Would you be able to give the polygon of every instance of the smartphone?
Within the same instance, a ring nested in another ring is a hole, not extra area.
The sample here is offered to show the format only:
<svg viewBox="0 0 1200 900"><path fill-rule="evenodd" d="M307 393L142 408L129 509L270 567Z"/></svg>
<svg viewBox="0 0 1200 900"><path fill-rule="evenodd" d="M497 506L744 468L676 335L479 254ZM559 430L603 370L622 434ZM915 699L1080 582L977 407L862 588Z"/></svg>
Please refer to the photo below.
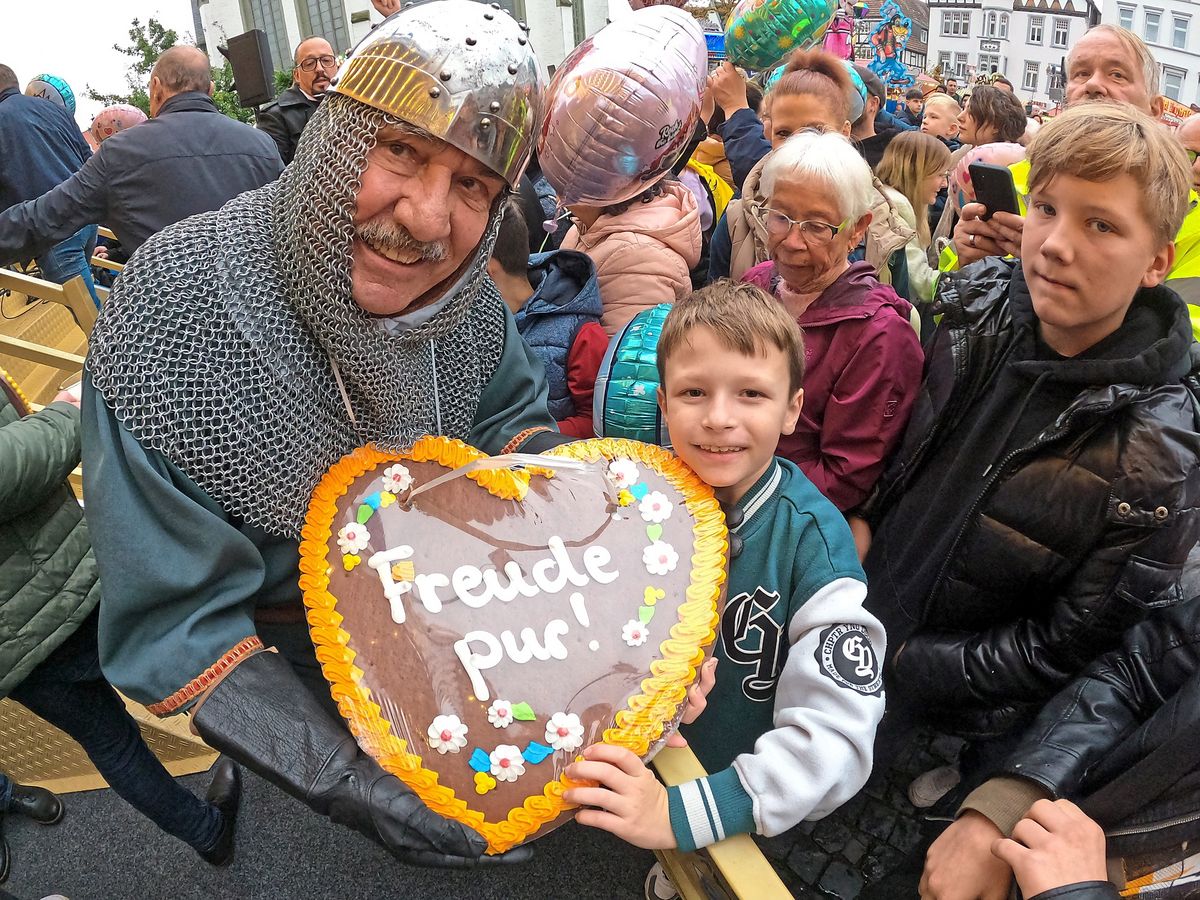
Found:
<svg viewBox="0 0 1200 900"><path fill-rule="evenodd" d="M976 162L969 165L969 172L976 200L987 208L981 219L988 220L995 212L1007 212L1019 215L1020 211L1017 194L1011 171L1005 167L988 163Z"/></svg>

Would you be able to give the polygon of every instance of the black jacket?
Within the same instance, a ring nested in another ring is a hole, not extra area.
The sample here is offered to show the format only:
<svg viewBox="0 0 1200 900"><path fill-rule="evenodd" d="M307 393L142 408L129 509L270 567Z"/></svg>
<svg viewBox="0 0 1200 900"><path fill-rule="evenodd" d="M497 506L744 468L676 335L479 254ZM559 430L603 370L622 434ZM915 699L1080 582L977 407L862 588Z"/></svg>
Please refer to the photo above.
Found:
<svg viewBox="0 0 1200 900"><path fill-rule="evenodd" d="M1143 842L1153 833L1152 848L1163 849L1200 835L1200 673L1200 596L1148 618L1127 634L1120 648L1097 660L1044 708L999 773L1031 779L1056 797L1072 799L1097 818L1113 841L1137 835ZM1128 772L1135 783L1132 804L1111 795L1118 776ZM1155 757L1149 757L1158 747L1164 750Z"/></svg>
<svg viewBox="0 0 1200 900"><path fill-rule="evenodd" d="M1072 375L1051 387L1077 386L1059 414L1043 409L1047 424L1007 445L1002 434L987 444L989 424L970 417L994 388L1018 339L1030 337L1014 324L1010 290L1026 290L1020 268L993 257L941 280L937 309L944 317L927 351L926 376L903 443L884 476L868 513L877 535L866 563L871 594L867 605L889 628L889 644L901 649L890 668L890 689L935 725L967 737L997 736L1027 723L1042 705L1093 659L1117 646L1123 633L1155 609L1180 602L1182 566L1200 531L1200 351L1192 341L1186 306L1166 287L1139 291L1140 314L1157 316L1156 337L1132 359L1067 360L1060 365ZM974 482L941 480L930 459L957 466L964 435L997 455L973 461ZM962 522L950 529L936 517L927 534L896 534L897 524L922 506L936 505ZM924 544L939 546L921 590L907 590L893 573L916 570ZM1128 384L1113 380L1114 371L1130 377Z"/></svg>
<svg viewBox="0 0 1200 900"><path fill-rule="evenodd" d="M76 174L38 198L14 206L0 215L0 265L31 258L92 223L110 226L125 250L131 253L154 233L193 214L214 210L242 192L260 187L276 179L283 167L273 141L267 135L223 115L207 94L186 91L165 101L155 117L142 124L109 137Z"/></svg>
<svg viewBox="0 0 1200 900"><path fill-rule="evenodd" d="M320 101L309 99L298 86L294 85L279 94L275 100L261 108L256 115L257 128L273 137L283 162L286 166L292 161L298 140L308 122L319 106Z"/></svg>

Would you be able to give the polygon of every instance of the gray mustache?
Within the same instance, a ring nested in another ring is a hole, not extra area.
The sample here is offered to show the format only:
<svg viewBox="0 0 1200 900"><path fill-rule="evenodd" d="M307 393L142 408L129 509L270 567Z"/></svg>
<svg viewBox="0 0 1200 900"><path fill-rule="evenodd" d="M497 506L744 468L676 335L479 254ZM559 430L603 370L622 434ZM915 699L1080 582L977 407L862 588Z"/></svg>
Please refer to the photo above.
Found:
<svg viewBox="0 0 1200 900"><path fill-rule="evenodd" d="M356 230L358 237L366 243L392 251L418 252L423 260L432 261L443 261L448 258L450 250L446 243L441 241L427 242L417 241L404 227L375 220L360 225Z"/></svg>

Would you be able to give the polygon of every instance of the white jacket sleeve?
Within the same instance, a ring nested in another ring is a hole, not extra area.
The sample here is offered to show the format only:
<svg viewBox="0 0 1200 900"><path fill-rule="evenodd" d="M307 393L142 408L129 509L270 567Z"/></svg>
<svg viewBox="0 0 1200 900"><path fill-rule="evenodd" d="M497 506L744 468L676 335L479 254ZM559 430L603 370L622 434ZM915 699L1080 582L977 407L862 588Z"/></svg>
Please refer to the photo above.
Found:
<svg viewBox="0 0 1200 900"><path fill-rule="evenodd" d="M790 650L777 686L773 729L759 738L752 753L738 756L732 765L753 802L754 820L758 833L769 836L781 833L804 819L820 819L854 796L863 786L871 773L875 732L884 712L882 673L886 650L883 626L862 607L867 592L864 582L844 577L834 581L812 596L792 617L789 630Z"/></svg>

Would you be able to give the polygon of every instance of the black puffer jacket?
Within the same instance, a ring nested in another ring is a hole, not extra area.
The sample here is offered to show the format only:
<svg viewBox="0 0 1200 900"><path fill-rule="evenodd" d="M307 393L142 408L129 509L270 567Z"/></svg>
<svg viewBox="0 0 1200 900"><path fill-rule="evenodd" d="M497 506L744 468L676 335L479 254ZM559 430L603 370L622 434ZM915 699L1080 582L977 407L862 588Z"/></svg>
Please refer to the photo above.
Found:
<svg viewBox="0 0 1200 900"><path fill-rule="evenodd" d="M893 665L889 690L918 704L931 723L967 737L990 737L1027 723L1043 703L1095 658L1116 646L1122 634L1153 610L1180 602L1182 565L1200 530L1200 353L1192 342L1186 307L1168 288L1140 291L1138 300L1157 315L1147 347L1131 360L1071 360L1055 365L1067 372L1071 400L1051 424L1015 450L979 464L980 483L942 485L971 508L927 596L908 598L901 589L883 602L901 609L893 645L905 643ZM984 425L966 420L967 414L998 378L1022 327L1028 340L1031 322L1014 323L1010 290L1026 290L1020 270L994 257L942 280L938 297L943 320L927 352L926 378L903 443L871 507L874 524L896 504L940 441ZM873 548L867 571L896 569L886 544ZM1138 383L1111 383L1113 371L1145 380ZM871 609L892 629L896 611ZM916 499L961 508L945 497Z"/></svg>
<svg viewBox="0 0 1200 900"><path fill-rule="evenodd" d="M999 773L1031 779L1056 797L1073 799L1101 821L1111 841L1136 836L1157 850L1200 835L1200 755L1195 750L1200 736L1200 596L1185 603L1152 616L1128 633L1121 647L1098 660L1047 705ZM1114 779L1126 772L1139 784L1132 804L1105 794L1113 790ZM1140 773L1133 768L1161 747L1162 753L1144 763Z"/></svg>

